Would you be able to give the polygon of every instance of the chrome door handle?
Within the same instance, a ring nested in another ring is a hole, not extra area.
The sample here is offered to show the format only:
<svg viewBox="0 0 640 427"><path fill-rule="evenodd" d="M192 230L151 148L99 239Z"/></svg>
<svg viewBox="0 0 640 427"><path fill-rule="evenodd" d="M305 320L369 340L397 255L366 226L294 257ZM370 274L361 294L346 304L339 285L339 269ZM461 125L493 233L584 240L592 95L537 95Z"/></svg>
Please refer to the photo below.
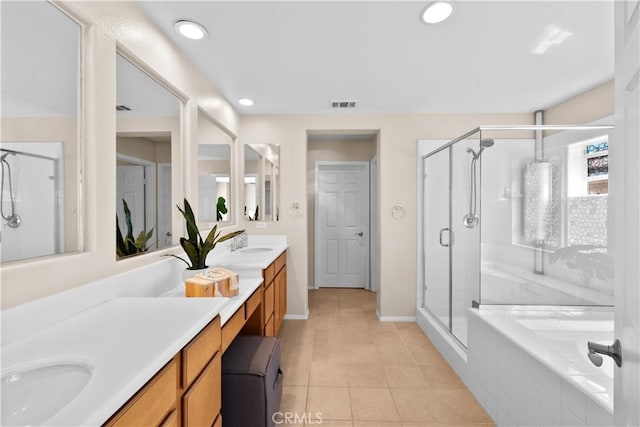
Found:
<svg viewBox="0 0 640 427"><path fill-rule="evenodd" d="M443 234L446 230L448 232L450 231L448 227L444 227L446 228L441 229L439 233L439 244L444 247L449 247L449 243L445 244L444 242L443 244Z"/></svg>
<svg viewBox="0 0 640 427"><path fill-rule="evenodd" d="M354 234L360 237L363 237L363 232L357 232L359 233L356 233Z"/></svg>
<svg viewBox="0 0 640 427"><path fill-rule="evenodd" d="M587 342L588 350L587 355L591 362L596 366L601 366L603 362L602 356L600 355L605 355L613 358L617 366L621 368L622 361L621 350L621 346L620 342L617 338L611 346L603 345L591 342Z"/></svg>

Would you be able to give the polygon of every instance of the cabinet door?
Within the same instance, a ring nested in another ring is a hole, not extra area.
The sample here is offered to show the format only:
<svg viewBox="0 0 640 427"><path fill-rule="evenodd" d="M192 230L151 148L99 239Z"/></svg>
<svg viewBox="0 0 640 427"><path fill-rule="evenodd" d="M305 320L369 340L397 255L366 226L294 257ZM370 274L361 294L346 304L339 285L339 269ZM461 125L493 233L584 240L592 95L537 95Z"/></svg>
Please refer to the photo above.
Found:
<svg viewBox="0 0 640 427"><path fill-rule="evenodd" d="M267 322L265 325L264 330L264 336L269 337L275 336L274 321L274 317L276 316L271 316L271 317Z"/></svg>
<svg viewBox="0 0 640 427"><path fill-rule="evenodd" d="M281 282L281 273L279 272L274 279L274 324L275 334L277 335L280 327L281 321L281 309L280 305L281 301L280 294L282 290L280 282Z"/></svg>
<svg viewBox="0 0 640 427"><path fill-rule="evenodd" d="M280 279L279 306L281 315L280 317L283 321L286 314L287 310L287 279L286 264L282 269L280 273Z"/></svg>
<svg viewBox="0 0 640 427"><path fill-rule="evenodd" d="M183 387L187 389L211 359L216 352L220 351L221 345L221 340L220 317L216 315L216 318L188 344L182 349L183 371Z"/></svg>
<svg viewBox="0 0 640 427"><path fill-rule="evenodd" d="M192 386L183 396L183 414L184 426L211 426L220 412L221 406L221 356L219 352L205 369Z"/></svg>
<svg viewBox="0 0 640 427"><path fill-rule="evenodd" d="M167 415L175 406L178 395L178 375L179 355L170 362L143 387L111 420L107 422L106 426L126 426L159 425Z"/></svg>
<svg viewBox="0 0 640 427"><path fill-rule="evenodd" d="M275 289L274 282L270 282L266 287L264 293L264 313L263 311L264 319L264 323L266 324L271 316L273 315L275 302Z"/></svg>

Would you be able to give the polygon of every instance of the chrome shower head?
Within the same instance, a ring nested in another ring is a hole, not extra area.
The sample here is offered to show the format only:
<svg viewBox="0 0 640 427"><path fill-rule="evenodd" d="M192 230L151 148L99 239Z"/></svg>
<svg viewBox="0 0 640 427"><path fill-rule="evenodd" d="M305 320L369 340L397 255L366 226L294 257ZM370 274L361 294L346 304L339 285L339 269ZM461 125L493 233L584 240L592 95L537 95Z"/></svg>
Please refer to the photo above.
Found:
<svg viewBox="0 0 640 427"><path fill-rule="evenodd" d="M494 145L494 139L490 138L486 138L488 139L482 139L480 142L481 149L482 148L488 148Z"/></svg>

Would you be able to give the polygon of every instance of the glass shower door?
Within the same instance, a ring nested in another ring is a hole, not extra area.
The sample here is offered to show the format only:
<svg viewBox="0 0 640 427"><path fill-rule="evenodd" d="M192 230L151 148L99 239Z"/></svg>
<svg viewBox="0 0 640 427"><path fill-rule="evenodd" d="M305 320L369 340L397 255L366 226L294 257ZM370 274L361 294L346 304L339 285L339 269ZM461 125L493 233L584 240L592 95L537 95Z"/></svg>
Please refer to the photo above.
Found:
<svg viewBox="0 0 640 427"><path fill-rule="evenodd" d="M423 306L439 319L447 329L451 329L450 310L450 234L449 230L450 218L450 190L449 186L450 166L449 148L428 156L423 161L424 182L423 213L423 229L424 234L423 247L424 285Z"/></svg>

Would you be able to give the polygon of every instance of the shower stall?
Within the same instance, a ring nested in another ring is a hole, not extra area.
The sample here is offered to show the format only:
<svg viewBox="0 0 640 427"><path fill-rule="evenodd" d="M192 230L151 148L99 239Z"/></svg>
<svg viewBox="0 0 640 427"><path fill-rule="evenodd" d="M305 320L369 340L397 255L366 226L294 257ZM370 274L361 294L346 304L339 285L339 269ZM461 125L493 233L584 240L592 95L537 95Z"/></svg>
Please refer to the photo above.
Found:
<svg viewBox="0 0 640 427"><path fill-rule="evenodd" d="M608 150L610 125L575 126L482 126L446 143L422 141L424 155L419 160L419 195L422 212L419 218L420 240L419 267L419 309L424 309L464 348L467 343L467 309L484 305L532 305L609 306L613 303L613 263L607 254Z"/></svg>
<svg viewBox="0 0 640 427"><path fill-rule="evenodd" d="M0 163L2 167L0 205L2 216L2 227L0 237L2 263L23 259L49 255L64 252L64 208L63 147L62 143L17 143L3 142L0 151Z"/></svg>
<svg viewBox="0 0 640 427"><path fill-rule="evenodd" d="M477 319L493 321L502 317L510 319L498 337L514 331L515 341L544 342L557 351L553 357L566 353L564 362L585 368L585 375L605 375L600 371L593 372L586 356L586 338L591 337L605 341L613 336L613 260L609 252L611 220L609 209L608 154L612 125L579 126L482 126L448 142L428 140L418 140L418 248L417 321L445 357L475 393L480 382L477 372L483 372L496 349L485 348L484 337L474 336L475 331L487 329L477 326ZM563 343L559 334L534 335L563 328L583 331L578 342L577 334L564 333ZM471 368L470 353L485 351L491 352L475 358L483 366ZM612 368L610 378L604 378L602 388L611 388ZM536 338L523 338L532 333Z"/></svg>

